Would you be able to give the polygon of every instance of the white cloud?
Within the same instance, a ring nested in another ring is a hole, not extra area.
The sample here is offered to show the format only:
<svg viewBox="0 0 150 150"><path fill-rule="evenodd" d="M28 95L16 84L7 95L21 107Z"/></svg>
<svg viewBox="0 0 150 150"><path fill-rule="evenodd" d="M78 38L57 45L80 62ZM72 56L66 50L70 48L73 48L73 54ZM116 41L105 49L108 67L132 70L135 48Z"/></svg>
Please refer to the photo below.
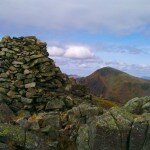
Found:
<svg viewBox="0 0 150 150"><path fill-rule="evenodd" d="M85 46L69 45L68 47L67 45L63 47L66 47L64 48L56 46L49 46L47 49L48 52L51 57L59 57L63 58L78 59L90 59L94 57L94 53L90 50L91 49Z"/></svg>
<svg viewBox="0 0 150 150"><path fill-rule="evenodd" d="M89 59L94 58L94 53L90 50L91 49L85 46L71 45L67 46L68 45L64 46L65 48L60 47L56 46L50 46L47 48L48 54L49 52L49 56L54 57L66 58L75 59Z"/></svg>
<svg viewBox="0 0 150 150"><path fill-rule="evenodd" d="M61 47L51 46L53 47L48 47L47 50L50 56L62 56L64 53L64 49L60 48Z"/></svg>
<svg viewBox="0 0 150 150"><path fill-rule="evenodd" d="M69 30L67 29L76 30L74 29L93 31L101 31L104 29L108 29L114 32L119 33L126 33L124 34L130 33L134 31L149 31L150 19L150 0L62 0L64 1L56 0L4 0L0 2L0 22L2 22L13 27L13 25L18 26L26 26L39 27L43 29L55 30ZM11 16L10 14L11 11Z"/></svg>
<svg viewBox="0 0 150 150"><path fill-rule="evenodd" d="M136 76L143 76L147 75L147 77L150 73L150 65L147 63L140 64L142 63L140 63L136 64L122 61L118 61L114 60L114 61L103 60L99 57L95 57L88 59L72 59L62 56L60 57L53 57L53 58L56 62L56 63L63 71L64 72L70 74L76 74L82 76L88 75L92 73L96 70L107 66L115 68Z"/></svg>
<svg viewBox="0 0 150 150"><path fill-rule="evenodd" d="M89 66L86 64L79 64L79 67L82 68L87 68Z"/></svg>
<svg viewBox="0 0 150 150"><path fill-rule="evenodd" d="M84 59L92 58L94 55L88 47L82 46L77 46L71 45L73 46L68 46L68 48L67 48L65 53L64 56L68 58L71 58Z"/></svg>

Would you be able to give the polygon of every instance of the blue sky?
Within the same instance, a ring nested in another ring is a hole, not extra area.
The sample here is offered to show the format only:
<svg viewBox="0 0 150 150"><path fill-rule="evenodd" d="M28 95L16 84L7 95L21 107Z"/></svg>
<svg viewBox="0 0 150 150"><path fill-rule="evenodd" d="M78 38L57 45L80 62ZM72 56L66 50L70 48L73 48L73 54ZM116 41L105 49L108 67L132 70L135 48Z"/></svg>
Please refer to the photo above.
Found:
<svg viewBox="0 0 150 150"><path fill-rule="evenodd" d="M150 76L150 0L91 0L51 0L6 0L4 1L0 1L0 38L5 35L16 36L34 35L43 41L48 42L48 51L51 58L55 60L56 64L60 67L62 71L68 74L77 74L81 76L85 76L88 75L97 69L107 66L113 67L129 73L136 76Z"/></svg>

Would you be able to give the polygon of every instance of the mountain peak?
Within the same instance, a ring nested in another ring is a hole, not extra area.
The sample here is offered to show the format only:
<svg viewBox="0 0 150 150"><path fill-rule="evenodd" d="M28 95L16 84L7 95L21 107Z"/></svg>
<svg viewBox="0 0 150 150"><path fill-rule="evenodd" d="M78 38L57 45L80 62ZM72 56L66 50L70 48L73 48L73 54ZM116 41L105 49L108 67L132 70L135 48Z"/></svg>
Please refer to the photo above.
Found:
<svg viewBox="0 0 150 150"><path fill-rule="evenodd" d="M125 103L126 101L135 97L138 97L150 95L150 81L148 80L146 80L136 77L133 76L121 71L114 68L109 67L105 67L96 71L90 75L80 80L79 83L86 85L89 89L93 95L95 95L99 97L102 97L106 99L121 103Z"/></svg>
<svg viewBox="0 0 150 150"><path fill-rule="evenodd" d="M126 74L126 73L114 68L107 66L109 67L104 67L100 69L99 69L94 73L98 73L102 75L102 76L106 76L111 74L112 76L112 74L115 75L122 74Z"/></svg>

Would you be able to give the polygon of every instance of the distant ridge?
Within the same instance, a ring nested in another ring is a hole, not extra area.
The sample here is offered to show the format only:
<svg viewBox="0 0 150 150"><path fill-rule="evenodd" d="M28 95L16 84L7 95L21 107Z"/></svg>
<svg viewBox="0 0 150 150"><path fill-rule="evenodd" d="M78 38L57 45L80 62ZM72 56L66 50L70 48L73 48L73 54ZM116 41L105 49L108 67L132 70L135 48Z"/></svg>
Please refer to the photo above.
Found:
<svg viewBox="0 0 150 150"><path fill-rule="evenodd" d="M150 95L150 81L146 80L136 77L133 76L121 71L114 68L109 67L105 67L100 69L99 69L90 75L79 80L79 83L86 85L90 90L92 94L96 96L103 97L103 98L118 102L123 103L131 99L132 98L140 96L145 96Z"/></svg>
<svg viewBox="0 0 150 150"><path fill-rule="evenodd" d="M75 79L82 78L80 76L71 74L72 75L68 75L69 78L74 78Z"/></svg>
<svg viewBox="0 0 150 150"><path fill-rule="evenodd" d="M146 76L142 76L144 77L140 77L147 80L150 80L150 77Z"/></svg>

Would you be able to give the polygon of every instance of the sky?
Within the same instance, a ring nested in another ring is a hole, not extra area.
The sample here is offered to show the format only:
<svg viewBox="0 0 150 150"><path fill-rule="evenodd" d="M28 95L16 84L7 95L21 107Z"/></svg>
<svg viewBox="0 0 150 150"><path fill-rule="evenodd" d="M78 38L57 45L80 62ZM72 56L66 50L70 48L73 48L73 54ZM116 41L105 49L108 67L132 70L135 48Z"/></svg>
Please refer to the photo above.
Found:
<svg viewBox="0 0 150 150"><path fill-rule="evenodd" d="M55 60L57 66L61 68L62 72L69 74L73 74L81 76L86 76L98 69L108 66L121 70L133 75L141 77L144 76L150 76L150 0L62 0L0 0L0 38L6 35L14 37L34 35L41 40L47 43L47 47L50 57Z"/></svg>

